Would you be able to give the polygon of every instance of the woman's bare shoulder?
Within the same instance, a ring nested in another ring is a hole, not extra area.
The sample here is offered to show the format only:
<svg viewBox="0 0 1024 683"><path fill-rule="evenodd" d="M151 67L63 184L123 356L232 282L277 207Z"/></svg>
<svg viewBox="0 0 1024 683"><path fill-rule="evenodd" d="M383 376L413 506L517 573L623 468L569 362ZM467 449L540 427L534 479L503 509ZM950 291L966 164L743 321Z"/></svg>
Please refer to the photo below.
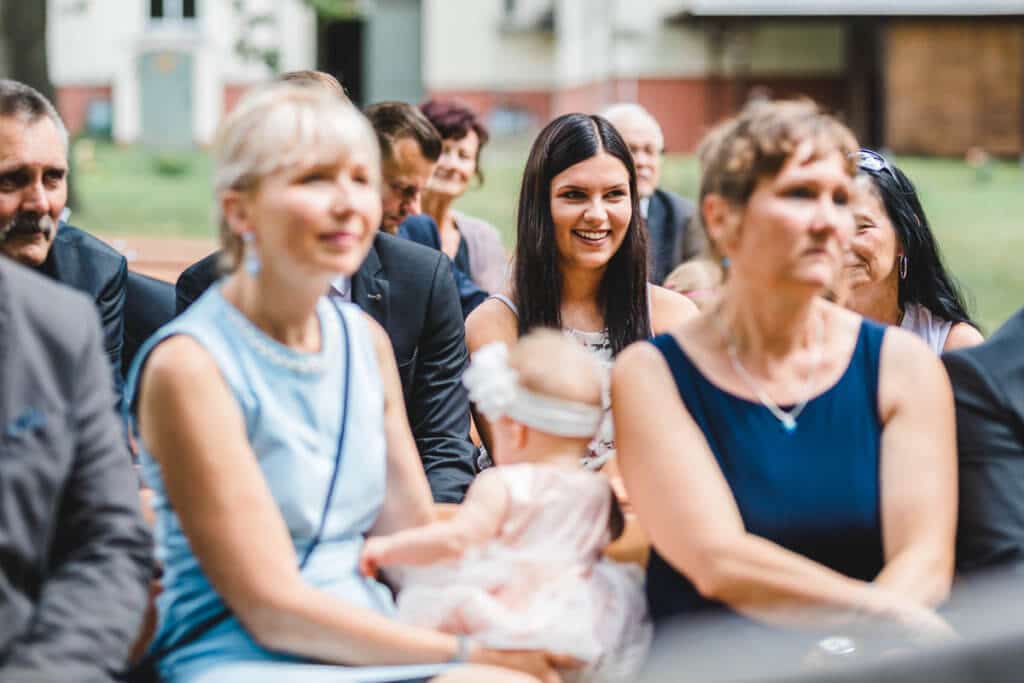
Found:
<svg viewBox="0 0 1024 683"><path fill-rule="evenodd" d="M675 330L686 321L698 316L699 312L695 304L686 297L681 294L656 285L650 285L652 325L653 331L657 334Z"/></svg>
<svg viewBox="0 0 1024 683"><path fill-rule="evenodd" d="M220 381L220 371L212 355L192 336L185 334L178 334L169 337L155 346L146 358L143 376L146 384L152 385L156 384L168 388L186 387L193 391L213 381Z"/></svg>
<svg viewBox="0 0 1024 683"><path fill-rule="evenodd" d="M467 346L471 352L488 343L496 341L514 342L518 335L518 319L507 304L496 298L489 298L475 308L465 321Z"/></svg>
<svg viewBox="0 0 1024 683"><path fill-rule="evenodd" d="M984 338L980 331L968 323L958 323L953 325L948 335L943 348L943 352L975 346L984 342Z"/></svg>

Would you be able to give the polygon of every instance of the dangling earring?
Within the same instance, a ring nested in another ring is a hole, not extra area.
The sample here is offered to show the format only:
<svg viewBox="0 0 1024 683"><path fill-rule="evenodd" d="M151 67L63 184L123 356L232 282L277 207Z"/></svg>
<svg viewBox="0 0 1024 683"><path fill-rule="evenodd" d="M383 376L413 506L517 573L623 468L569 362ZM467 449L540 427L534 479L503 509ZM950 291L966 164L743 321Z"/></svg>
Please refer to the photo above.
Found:
<svg viewBox="0 0 1024 683"><path fill-rule="evenodd" d="M908 272L908 259L906 255L901 255L899 259L899 275L901 280L906 280Z"/></svg>
<svg viewBox="0 0 1024 683"><path fill-rule="evenodd" d="M723 270L727 270L731 264L730 258L726 257L722 257L720 263Z"/></svg>
<svg viewBox="0 0 1024 683"><path fill-rule="evenodd" d="M261 267L261 262L254 245L254 235L251 233L242 233L243 247L243 266L246 272L252 277L256 277L260 271Z"/></svg>

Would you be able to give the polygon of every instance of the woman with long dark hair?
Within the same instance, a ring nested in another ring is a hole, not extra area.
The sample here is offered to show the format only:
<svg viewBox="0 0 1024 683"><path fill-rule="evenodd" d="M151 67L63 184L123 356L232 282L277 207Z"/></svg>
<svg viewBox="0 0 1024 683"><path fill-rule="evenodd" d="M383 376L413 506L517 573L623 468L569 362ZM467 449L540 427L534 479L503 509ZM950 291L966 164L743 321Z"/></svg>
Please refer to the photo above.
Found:
<svg viewBox="0 0 1024 683"><path fill-rule="evenodd" d="M845 303L848 308L877 321L902 327L922 337L936 353L977 344L984 340L970 317L962 295L953 279L945 270L936 241L915 189L909 178L878 153L864 149L857 154L858 177L854 184L853 205L857 227L848 252L844 271Z"/></svg>
<svg viewBox="0 0 1024 683"><path fill-rule="evenodd" d="M646 234L638 207L636 171L629 148L610 122L598 116L577 113L560 116L542 130L531 149L523 178L518 206L517 239L513 280L507 290L483 303L467 320L467 341L471 352L493 341L514 342L517 337L538 326L560 329L579 340L609 367L614 356L631 343L676 326L696 313L694 305L679 294L647 284ZM595 469L602 467L615 453L610 423L593 445L583 465ZM475 419L485 445L489 444L487 420L478 414Z"/></svg>

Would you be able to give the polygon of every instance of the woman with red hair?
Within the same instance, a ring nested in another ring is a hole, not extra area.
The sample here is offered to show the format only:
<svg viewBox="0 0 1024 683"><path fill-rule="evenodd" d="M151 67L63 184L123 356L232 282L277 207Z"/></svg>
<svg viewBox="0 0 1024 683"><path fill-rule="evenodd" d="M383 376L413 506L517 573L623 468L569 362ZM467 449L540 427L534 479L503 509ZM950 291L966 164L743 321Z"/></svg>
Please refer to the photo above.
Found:
<svg viewBox="0 0 1024 683"><path fill-rule="evenodd" d="M420 106L421 110L439 132L443 140L442 153L431 178L423 193L423 208L437 223L442 251L482 289L488 292L501 291L507 272L508 258L497 229L486 221L462 213L453 208L454 202L466 192L473 177L483 182L483 175L479 166L480 152L489 139L488 130L478 115L466 105L453 100L438 100L432 99Z"/></svg>

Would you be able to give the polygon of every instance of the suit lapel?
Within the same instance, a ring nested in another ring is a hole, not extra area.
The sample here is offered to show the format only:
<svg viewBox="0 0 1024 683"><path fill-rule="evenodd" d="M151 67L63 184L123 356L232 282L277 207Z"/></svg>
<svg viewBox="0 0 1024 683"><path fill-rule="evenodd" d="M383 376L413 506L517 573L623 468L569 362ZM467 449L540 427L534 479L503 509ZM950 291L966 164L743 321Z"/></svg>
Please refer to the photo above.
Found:
<svg viewBox="0 0 1024 683"><path fill-rule="evenodd" d="M353 302L372 317L384 328L388 330L389 306L389 283L384 275L381 263L375 247L371 246L366 258L361 266L352 279L352 294Z"/></svg>
<svg viewBox="0 0 1024 683"><path fill-rule="evenodd" d="M667 214L665 203L659 195L656 193L651 196L648 208L647 222L651 245L660 244L664 234L665 223L667 218Z"/></svg>
<svg viewBox="0 0 1024 683"><path fill-rule="evenodd" d="M656 191L651 197L648 209L647 223L648 227L648 255L649 259L648 268L649 274L655 278L659 277L663 268L663 253L666 248L666 244L669 220L667 203Z"/></svg>

